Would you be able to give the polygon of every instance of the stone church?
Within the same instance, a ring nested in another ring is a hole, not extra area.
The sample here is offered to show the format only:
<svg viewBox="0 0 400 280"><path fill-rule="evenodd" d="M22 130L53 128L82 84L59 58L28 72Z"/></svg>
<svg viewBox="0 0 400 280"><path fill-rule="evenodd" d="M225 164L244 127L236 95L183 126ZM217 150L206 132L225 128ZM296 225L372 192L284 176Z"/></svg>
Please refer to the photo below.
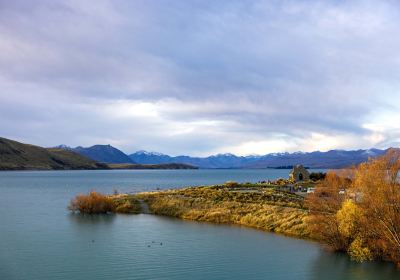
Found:
<svg viewBox="0 0 400 280"><path fill-rule="evenodd" d="M292 170L289 174L289 180L293 182L297 182L307 180L309 180L309 172L301 165L295 165Z"/></svg>

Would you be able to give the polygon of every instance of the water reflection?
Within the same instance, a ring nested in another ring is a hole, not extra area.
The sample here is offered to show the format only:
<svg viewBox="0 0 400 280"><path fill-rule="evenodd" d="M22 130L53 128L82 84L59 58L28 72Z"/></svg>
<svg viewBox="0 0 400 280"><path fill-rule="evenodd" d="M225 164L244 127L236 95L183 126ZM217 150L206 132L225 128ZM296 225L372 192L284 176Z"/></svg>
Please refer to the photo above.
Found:
<svg viewBox="0 0 400 280"><path fill-rule="evenodd" d="M90 226L102 224L111 224L114 222L116 215L114 214L107 214L91 215L76 213L71 213L67 216L71 222L81 226L86 225Z"/></svg>
<svg viewBox="0 0 400 280"><path fill-rule="evenodd" d="M346 279L356 279L364 280L375 279L386 280L398 279L399 275L399 271L391 263L377 262L373 262L359 263L351 261L347 255L343 253L336 253L322 250L320 255L315 260L312 265L311 272L312 270L312 279L318 280L321 279L329 280Z"/></svg>

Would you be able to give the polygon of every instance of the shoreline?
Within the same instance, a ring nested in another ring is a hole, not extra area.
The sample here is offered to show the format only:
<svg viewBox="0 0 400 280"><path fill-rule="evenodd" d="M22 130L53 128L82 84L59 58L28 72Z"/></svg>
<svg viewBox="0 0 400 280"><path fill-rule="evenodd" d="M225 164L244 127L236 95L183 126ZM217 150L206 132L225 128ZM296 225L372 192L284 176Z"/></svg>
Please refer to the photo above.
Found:
<svg viewBox="0 0 400 280"><path fill-rule="evenodd" d="M200 168L183 164L107 164L107 166L103 168L0 168L0 172L5 171L92 171L99 170L103 171L108 170L197 170Z"/></svg>
<svg viewBox="0 0 400 280"><path fill-rule="evenodd" d="M136 193L138 194L117 194L110 197L118 202L119 207L115 212L124 213L129 213L130 209L140 201L146 203L151 214L201 222L208 222L216 224L228 224L244 226L259 230L281 234L286 236L316 241L310 235L306 223L309 211L304 206L304 197L293 193L277 190L275 186L264 184L240 184L231 182L223 185L204 186ZM141 213L136 207L132 214Z"/></svg>
<svg viewBox="0 0 400 280"><path fill-rule="evenodd" d="M103 195L93 191L87 195L79 195L74 199L71 210L90 214L111 213L138 214L142 213L175 218L191 221L241 226L267 232L280 234L288 237L313 241L336 251L346 252L354 260L360 262L374 260L392 261L378 254L376 258L360 259L354 258L352 251L334 246L323 236L321 237L315 229L315 207L310 203L315 196L311 194L310 199L306 199L308 193L313 193L316 185L322 184L327 181L302 181L295 183L282 179L273 181L264 181L256 183L239 183L230 181L223 184L215 185L186 187L174 189L151 191L132 194L126 193L110 195ZM316 212L326 214L331 217L333 212ZM318 227L326 225L318 223ZM100 207L97 212L96 207ZM336 215L332 216L336 220Z"/></svg>

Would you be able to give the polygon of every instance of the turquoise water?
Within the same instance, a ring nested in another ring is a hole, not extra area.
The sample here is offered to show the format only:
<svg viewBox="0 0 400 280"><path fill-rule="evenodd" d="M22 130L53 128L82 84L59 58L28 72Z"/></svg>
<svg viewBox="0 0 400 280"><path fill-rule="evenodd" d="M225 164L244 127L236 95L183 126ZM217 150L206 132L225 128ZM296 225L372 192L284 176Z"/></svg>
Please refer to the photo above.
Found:
<svg viewBox="0 0 400 280"><path fill-rule="evenodd" d="M62 171L40 172L0 172L0 280L29 279L206 279L400 279L400 273L392 265L381 263L357 264L349 261L345 255L330 253L314 242L294 239L237 226L230 226L191 222L149 215L131 215L84 216L71 214L65 209L70 199L78 193L94 189L110 193L115 189L121 192L134 192L159 188L180 187L190 185L221 183L230 180L245 182L286 177L288 170L157 170L119 171Z"/></svg>

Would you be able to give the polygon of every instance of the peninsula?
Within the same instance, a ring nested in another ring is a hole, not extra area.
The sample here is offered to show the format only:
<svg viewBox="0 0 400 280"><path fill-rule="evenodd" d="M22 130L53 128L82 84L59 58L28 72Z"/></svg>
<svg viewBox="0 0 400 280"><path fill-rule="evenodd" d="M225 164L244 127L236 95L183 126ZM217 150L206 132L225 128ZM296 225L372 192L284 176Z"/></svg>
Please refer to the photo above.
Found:
<svg viewBox="0 0 400 280"><path fill-rule="evenodd" d="M400 169L400 150L391 148L386 155L378 158L371 158L368 162L350 169L323 174L310 174L303 166L295 166L287 179L254 183L243 183L229 182L219 185L192 187L134 194L118 194L107 196L93 192L88 195L80 195L71 201L70 210L89 214L110 212L123 213L139 213L144 212L191 220L218 223L237 224L297 237L315 239L338 251L347 252L355 261L384 260L392 261L400 267L400 229L398 225L400 221L399 207L400 203L400 186L398 180Z"/></svg>

